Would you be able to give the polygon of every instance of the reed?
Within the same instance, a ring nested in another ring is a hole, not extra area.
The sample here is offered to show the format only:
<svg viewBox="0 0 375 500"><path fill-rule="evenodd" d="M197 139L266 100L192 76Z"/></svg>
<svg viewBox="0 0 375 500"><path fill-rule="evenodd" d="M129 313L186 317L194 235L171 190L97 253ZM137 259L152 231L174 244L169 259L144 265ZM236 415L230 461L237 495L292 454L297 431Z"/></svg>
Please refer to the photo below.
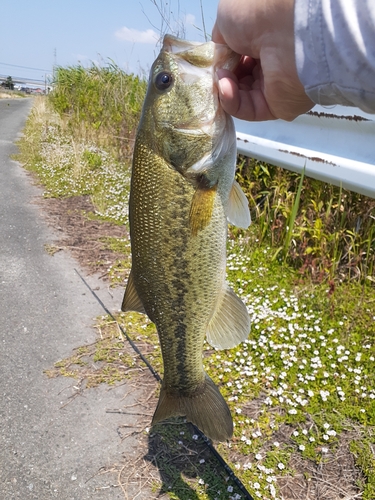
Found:
<svg viewBox="0 0 375 500"><path fill-rule="evenodd" d="M146 82L137 76L127 74L111 61L104 67L93 65L87 69L80 65L68 67L57 67L55 71L54 88L49 97L50 102L54 110L62 117L65 124L75 137L88 141L95 141L98 145L113 148L120 159L131 156L133 138L140 113L146 88Z"/></svg>

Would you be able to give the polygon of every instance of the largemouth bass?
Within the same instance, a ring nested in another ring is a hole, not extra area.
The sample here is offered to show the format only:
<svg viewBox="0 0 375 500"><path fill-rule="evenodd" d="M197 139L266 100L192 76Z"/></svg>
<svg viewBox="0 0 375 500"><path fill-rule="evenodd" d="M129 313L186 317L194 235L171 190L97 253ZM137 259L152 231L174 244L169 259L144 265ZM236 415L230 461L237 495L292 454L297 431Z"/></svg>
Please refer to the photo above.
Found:
<svg viewBox="0 0 375 500"><path fill-rule="evenodd" d="M211 439L221 441L231 438L233 431L233 421L229 409L218 388L204 372L202 357L204 338L215 348L231 348L247 338L250 328L249 316L245 306L225 282L227 221L245 228L251 223L247 199L234 179L236 156L236 138L232 118L224 112L219 104L215 68L223 66L231 70L238 60L227 46L217 46L212 42L202 44L189 42L166 35L159 55L152 66L148 88L137 133L134 153L129 207L132 266L122 306L123 311L133 310L146 313L156 325L161 345L164 368L164 376L159 400L153 419L153 424L173 416L185 416Z"/></svg>

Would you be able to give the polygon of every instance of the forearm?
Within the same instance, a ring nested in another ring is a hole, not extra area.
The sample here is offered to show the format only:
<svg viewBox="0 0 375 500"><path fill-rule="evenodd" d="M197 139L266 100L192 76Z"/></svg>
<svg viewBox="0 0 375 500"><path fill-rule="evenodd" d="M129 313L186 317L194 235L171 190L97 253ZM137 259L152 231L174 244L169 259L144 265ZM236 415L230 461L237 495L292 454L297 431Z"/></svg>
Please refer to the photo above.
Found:
<svg viewBox="0 0 375 500"><path fill-rule="evenodd" d="M295 0L295 36L296 42L295 49L298 74L307 94L313 102L324 105L340 104L358 107L370 113L375 113L375 0Z"/></svg>

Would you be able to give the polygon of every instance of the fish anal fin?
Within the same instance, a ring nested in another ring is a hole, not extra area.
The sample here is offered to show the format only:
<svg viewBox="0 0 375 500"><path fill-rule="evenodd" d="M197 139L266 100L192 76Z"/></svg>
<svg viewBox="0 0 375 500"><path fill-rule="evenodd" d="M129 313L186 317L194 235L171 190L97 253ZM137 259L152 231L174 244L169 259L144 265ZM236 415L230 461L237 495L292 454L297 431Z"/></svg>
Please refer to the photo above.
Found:
<svg viewBox="0 0 375 500"><path fill-rule="evenodd" d="M234 347L243 341L247 339L250 331L250 317L245 305L242 301L227 284L223 288L217 303L215 311L208 325L207 332L207 340L210 345L218 349L229 349Z"/></svg>
<svg viewBox="0 0 375 500"><path fill-rule="evenodd" d="M189 217L189 222L191 230L193 236L197 235L199 231L203 230L210 222L212 217L214 205L217 189L216 185L209 188L204 188L198 187L194 193L191 205Z"/></svg>
<svg viewBox="0 0 375 500"><path fill-rule="evenodd" d="M122 312L133 311L141 313L146 314L144 307L140 298L135 288L133 274L130 272L121 308Z"/></svg>
<svg viewBox="0 0 375 500"><path fill-rule="evenodd" d="M239 184L235 181L234 181L231 189L228 203L227 212L227 218L230 223L238 227L246 229L250 225L251 219L247 197L243 192Z"/></svg>
<svg viewBox="0 0 375 500"><path fill-rule="evenodd" d="M152 425L172 417L181 416L185 416L187 420L195 425L210 439L216 441L225 441L231 438L233 433L233 423L229 408L218 388L206 374L204 381L197 391L188 396L168 392L163 385L161 389L159 401L153 418Z"/></svg>

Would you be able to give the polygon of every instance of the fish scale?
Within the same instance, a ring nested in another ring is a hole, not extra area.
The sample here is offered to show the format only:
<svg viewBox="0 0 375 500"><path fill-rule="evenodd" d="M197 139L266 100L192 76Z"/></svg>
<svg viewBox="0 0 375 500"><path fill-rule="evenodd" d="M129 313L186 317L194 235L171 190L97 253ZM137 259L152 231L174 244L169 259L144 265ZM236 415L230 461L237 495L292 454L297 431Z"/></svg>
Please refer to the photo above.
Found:
<svg viewBox="0 0 375 500"><path fill-rule="evenodd" d="M213 290L221 288L225 263L225 247L227 224L223 208L218 197L214 214L209 225L196 238L192 238L189 223L190 204L195 192L194 187L159 157L149 152L147 162L144 155L136 155L133 167L130 203L130 218L132 253L141 255L140 259L135 259L132 270L138 276L137 289L149 317L157 325L164 359L168 359L168 369L165 375L165 383L169 386L191 386L204 381L202 366L202 348L207 326L215 304ZM155 214L164 214L156 218ZM156 181L163 178L162 183ZM147 177L143 174L147 171Z"/></svg>

